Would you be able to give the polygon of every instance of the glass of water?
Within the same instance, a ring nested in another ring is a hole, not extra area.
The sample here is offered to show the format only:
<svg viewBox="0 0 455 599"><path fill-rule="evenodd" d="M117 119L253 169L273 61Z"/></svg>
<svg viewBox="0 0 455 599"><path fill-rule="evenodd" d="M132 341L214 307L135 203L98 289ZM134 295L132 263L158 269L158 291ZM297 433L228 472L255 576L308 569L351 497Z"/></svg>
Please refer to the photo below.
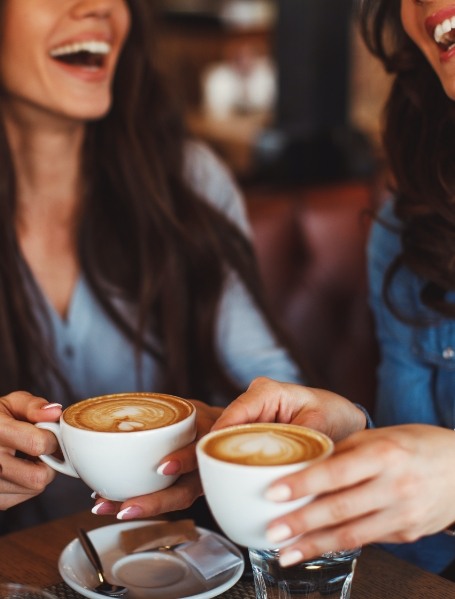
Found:
<svg viewBox="0 0 455 599"><path fill-rule="evenodd" d="M282 567L279 562L279 550L259 550L249 548L249 555L253 572L256 595L256 599L321 599L350 599L353 576L357 560L361 552L360 548L352 550L327 553L315 559L304 561L291 567Z"/></svg>

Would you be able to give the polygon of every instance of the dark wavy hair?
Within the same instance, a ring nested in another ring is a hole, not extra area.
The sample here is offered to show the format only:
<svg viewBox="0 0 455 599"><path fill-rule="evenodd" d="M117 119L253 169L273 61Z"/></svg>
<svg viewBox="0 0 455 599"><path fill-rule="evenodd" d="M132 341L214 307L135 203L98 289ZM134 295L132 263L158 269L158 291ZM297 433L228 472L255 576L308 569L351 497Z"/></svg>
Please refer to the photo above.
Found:
<svg viewBox="0 0 455 599"><path fill-rule="evenodd" d="M215 321L227 270L232 269L238 273L280 339L280 334L266 306L251 244L232 223L193 191L184 179L184 150L187 137L179 113L156 63L155 30L156 16L150 0L128 0L132 18L132 27L121 56L115 78L112 109L105 118L88 124L84 150L84 180L86 184L78 232L78 254L83 273L100 304L114 322L134 344L138 360L142 351L150 352L160 361L165 373L164 391L208 401L215 392L233 396L240 391L221 365L215 345ZM12 158L3 123L0 119L0 386L0 395L20 389L49 396L56 379L70 392L64 378L58 371L52 348L36 319L28 289L34 283L20 252L15 234L16 184ZM137 321L132 326L116 308L115 295L137 305ZM158 348L147 345L146 338L151 329L160 342Z"/></svg>
<svg viewBox="0 0 455 599"><path fill-rule="evenodd" d="M393 279L402 267L406 266L426 281L420 294L422 302L444 316L455 317L455 305L446 300L447 291L455 289L455 164L452 147L455 136L455 103L447 97L439 80L424 56L403 29L400 14L400 2L396 0L358 0L357 11L362 35L370 52L381 60L388 72L394 74L393 85L385 108L383 142L396 193L396 214L403 224L401 235L402 252L390 266L384 284L384 297L389 306L393 308L389 293Z"/></svg>

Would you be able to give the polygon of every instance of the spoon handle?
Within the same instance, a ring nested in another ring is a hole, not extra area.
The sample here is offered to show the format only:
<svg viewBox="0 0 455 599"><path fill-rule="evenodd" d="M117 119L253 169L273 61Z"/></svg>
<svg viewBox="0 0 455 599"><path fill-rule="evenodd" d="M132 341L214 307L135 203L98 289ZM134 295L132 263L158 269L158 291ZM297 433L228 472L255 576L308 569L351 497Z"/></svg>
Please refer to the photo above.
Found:
<svg viewBox="0 0 455 599"><path fill-rule="evenodd" d="M90 561L94 567L98 574L104 581L104 574L102 564L98 554L88 535L84 529L80 528L78 532L78 536L81 543Z"/></svg>

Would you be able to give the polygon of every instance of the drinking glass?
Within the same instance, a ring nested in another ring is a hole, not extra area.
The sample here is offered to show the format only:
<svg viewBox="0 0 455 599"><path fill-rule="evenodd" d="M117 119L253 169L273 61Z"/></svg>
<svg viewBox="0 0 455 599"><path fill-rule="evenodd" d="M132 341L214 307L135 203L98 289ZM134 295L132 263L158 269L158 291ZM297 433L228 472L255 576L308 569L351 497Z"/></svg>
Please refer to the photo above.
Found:
<svg viewBox="0 0 455 599"><path fill-rule="evenodd" d="M256 595L256 599L321 599L350 599L352 582L357 560L361 552L360 548L347 551L329 552L315 559L304 561L296 565L284 568L279 563L279 550L264 550L249 548L249 555L253 572Z"/></svg>

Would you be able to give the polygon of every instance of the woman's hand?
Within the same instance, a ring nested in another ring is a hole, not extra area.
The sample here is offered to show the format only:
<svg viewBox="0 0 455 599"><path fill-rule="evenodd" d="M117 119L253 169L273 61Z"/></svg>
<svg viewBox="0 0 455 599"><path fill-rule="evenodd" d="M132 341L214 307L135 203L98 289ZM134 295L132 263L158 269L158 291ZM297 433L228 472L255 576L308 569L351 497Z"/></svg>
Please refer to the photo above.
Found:
<svg viewBox="0 0 455 599"><path fill-rule="evenodd" d="M116 515L119 520L127 520L158 515L168 512L188 508L203 493L198 472L195 448L197 441L204 435L209 432L223 408L209 406L201 401L193 400L197 413L197 433L195 441L189 445L168 455L162 461L157 471L164 476L179 474L179 478L170 487L154 493L130 499L122 503L110 501L99 497L92 511L98 515Z"/></svg>
<svg viewBox="0 0 455 599"><path fill-rule="evenodd" d="M363 412L348 400L334 393L324 390L305 387L301 385L278 382L261 376L253 381L246 392L240 396L226 408L214 426L214 430L237 424L256 422L272 422L289 423L311 427L325 433L335 441L339 440L354 432L364 429L366 425L366 418Z"/></svg>
<svg viewBox="0 0 455 599"><path fill-rule="evenodd" d="M411 542L423 536L441 531L455 521L455 478L452 473L455 460L455 431L428 425L403 425L359 432L338 443L334 454L326 460L278 481L266 493L270 500L284 501L308 495L316 495L315 499L305 506L270 523L268 530L271 543L298 535L304 535L281 552L282 565L288 565L317 556L325 552L352 548L374 542Z"/></svg>
<svg viewBox="0 0 455 599"><path fill-rule="evenodd" d="M42 454L50 454L56 451L58 446L55 436L51 433L37 428L32 423L43 421L57 421L61 414L61 406L57 404L49 404L45 399L37 397L25 392L15 392L0 398L0 509L5 510L41 493L55 476L55 472L36 457ZM17 455L19 451L21 456Z"/></svg>

